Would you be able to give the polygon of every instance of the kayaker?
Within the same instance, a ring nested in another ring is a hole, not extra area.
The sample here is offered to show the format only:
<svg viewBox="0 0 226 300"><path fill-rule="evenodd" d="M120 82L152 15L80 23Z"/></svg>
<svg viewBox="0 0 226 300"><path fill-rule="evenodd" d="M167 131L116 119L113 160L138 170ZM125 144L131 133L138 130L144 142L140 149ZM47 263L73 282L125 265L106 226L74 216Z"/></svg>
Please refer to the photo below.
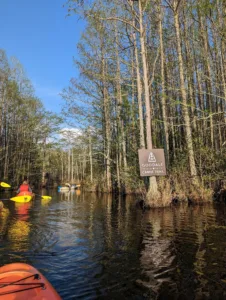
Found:
<svg viewBox="0 0 226 300"><path fill-rule="evenodd" d="M18 193L24 192L28 192L32 193L32 190L28 183L28 181L27 177L24 177L24 182L23 180L22 186L21 184L17 192Z"/></svg>

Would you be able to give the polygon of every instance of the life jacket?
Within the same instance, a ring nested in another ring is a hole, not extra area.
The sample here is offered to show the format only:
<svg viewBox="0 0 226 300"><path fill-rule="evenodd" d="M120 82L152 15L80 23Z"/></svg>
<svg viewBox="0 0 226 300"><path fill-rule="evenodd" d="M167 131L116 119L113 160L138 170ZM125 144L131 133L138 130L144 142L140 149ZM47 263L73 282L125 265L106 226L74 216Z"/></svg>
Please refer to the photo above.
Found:
<svg viewBox="0 0 226 300"><path fill-rule="evenodd" d="M20 192L28 192L29 190L29 185L27 184L22 184L19 189L20 189Z"/></svg>

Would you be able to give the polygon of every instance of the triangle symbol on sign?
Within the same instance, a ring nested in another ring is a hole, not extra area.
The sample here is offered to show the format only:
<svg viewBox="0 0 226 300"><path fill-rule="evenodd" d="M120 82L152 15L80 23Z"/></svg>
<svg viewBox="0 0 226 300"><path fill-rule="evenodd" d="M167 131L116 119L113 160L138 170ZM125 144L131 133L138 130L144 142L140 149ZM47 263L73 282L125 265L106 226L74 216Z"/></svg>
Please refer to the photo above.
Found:
<svg viewBox="0 0 226 300"><path fill-rule="evenodd" d="M156 162L156 159L153 153L151 152L150 152L148 160L148 162Z"/></svg>

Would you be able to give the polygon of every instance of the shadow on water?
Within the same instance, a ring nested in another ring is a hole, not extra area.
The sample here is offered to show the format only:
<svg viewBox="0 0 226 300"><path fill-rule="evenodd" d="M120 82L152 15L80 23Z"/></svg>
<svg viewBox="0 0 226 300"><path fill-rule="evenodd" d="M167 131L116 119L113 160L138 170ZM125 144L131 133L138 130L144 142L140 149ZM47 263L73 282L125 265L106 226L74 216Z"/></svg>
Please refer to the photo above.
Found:
<svg viewBox="0 0 226 300"><path fill-rule="evenodd" d="M76 190L68 193L52 193L52 200L36 199L30 203L18 204L10 201L5 203L5 207L0 213L0 245L1 265L13 262L26 262L38 268L51 282L64 299L217 299L226 299L226 210L225 206L180 206L162 209L154 209L144 212L135 208L135 200L132 196L122 197L117 197L105 194L100 196L93 193L85 193Z"/></svg>

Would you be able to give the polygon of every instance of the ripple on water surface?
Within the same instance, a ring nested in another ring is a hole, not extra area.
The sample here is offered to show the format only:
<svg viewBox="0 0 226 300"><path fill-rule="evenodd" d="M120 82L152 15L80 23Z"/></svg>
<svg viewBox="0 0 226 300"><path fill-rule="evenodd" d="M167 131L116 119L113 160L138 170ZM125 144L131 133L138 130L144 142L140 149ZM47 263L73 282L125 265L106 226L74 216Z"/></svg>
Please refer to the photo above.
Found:
<svg viewBox="0 0 226 300"><path fill-rule="evenodd" d="M134 204L135 200L131 197L124 198L107 195L98 196L90 193L66 194L54 193L51 201L45 202L39 199L27 204L18 205L14 203L6 203L5 207L0 213L0 252L2 264L19 261L31 264L40 270L50 281L64 299L95 299L99 298L116 299L225 299L226 281L226 211L224 206L218 207L209 206L195 207L181 206L162 209L154 209L143 213L135 208Z"/></svg>

